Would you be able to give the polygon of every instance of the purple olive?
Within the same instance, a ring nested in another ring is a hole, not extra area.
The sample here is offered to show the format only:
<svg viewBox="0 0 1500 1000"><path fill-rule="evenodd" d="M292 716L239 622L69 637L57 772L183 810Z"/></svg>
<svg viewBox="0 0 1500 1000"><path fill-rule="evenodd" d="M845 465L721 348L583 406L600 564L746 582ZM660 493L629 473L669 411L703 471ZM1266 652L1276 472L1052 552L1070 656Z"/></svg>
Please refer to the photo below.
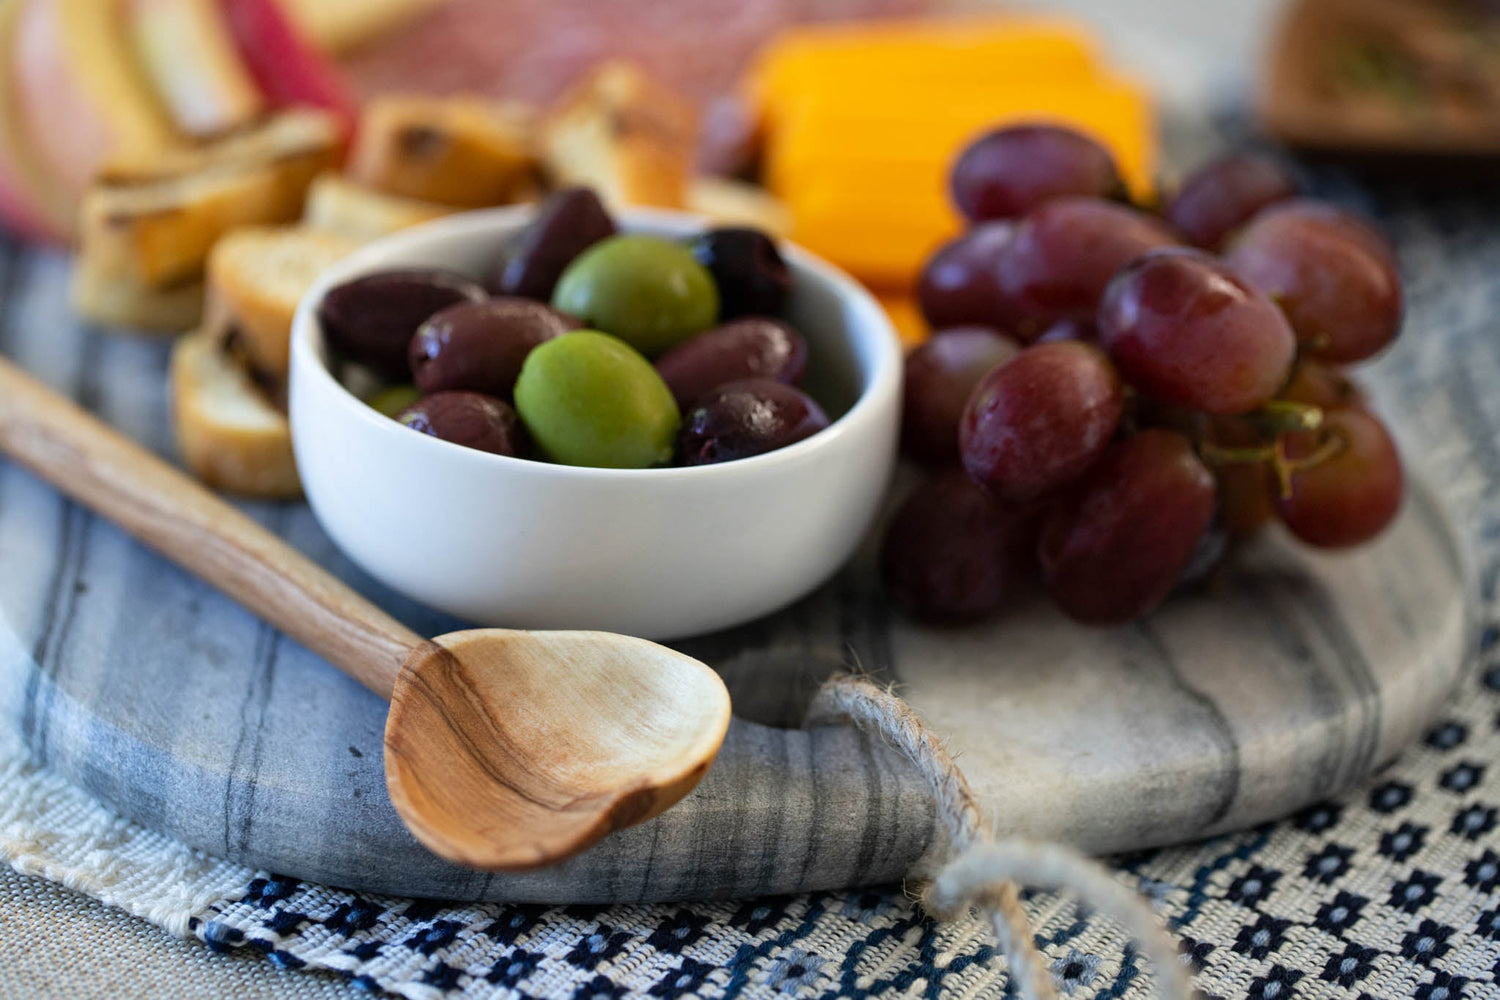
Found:
<svg viewBox="0 0 1500 1000"><path fill-rule="evenodd" d="M445 309L426 320L411 339L409 359L414 383L425 393L455 390L468 390L508 399L525 358L536 345L579 327L576 322L541 303L518 297L499 297L476 303L466 302Z"/></svg>
<svg viewBox="0 0 1500 1000"><path fill-rule="evenodd" d="M575 187L556 191L543 203L537 215L502 262L493 283L498 294L518 296L545 302L550 301L561 274L574 259L595 243L616 234L617 226L593 190L583 187Z"/></svg>
<svg viewBox="0 0 1500 1000"><path fill-rule="evenodd" d="M408 376L408 349L418 327L436 312L461 302L480 302L488 297L482 286L459 274L431 269L380 272L349 281L328 291L318 307L318 317L330 346L350 359L366 365L395 380L405 381Z"/></svg>
<svg viewBox="0 0 1500 1000"><path fill-rule="evenodd" d="M804 375L808 354L806 340L788 325L779 321L758 317L746 317L699 334L673 348L656 361L656 367L681 409L686 410L699 398L720 385L749 378L766 378L788 384L798 384Z"/></svg>
<svg viewBox="0 0 1500 1000"><path fill-rule="evenodd" d="M720 386L701 398L685 416L679 442L683 464L692 466L728 462L772 451L803 440L828 426L829 420L817 403L798 389L769 379L749 379Z"/></svg>
<svg viewBox="0 0 1500 1000"><path fill-rule="evenodd" d="M397 419L406 426L425 434L456 444L500 455L522 457L529 451L529 441L524 428L512 407L502 400L475 392L453 391L435 393L425 396L400 413Z"/></svg>
<svg viewBox="0 0 1500 1000"><path fill-rule="evenodd" d="M728 320L746 316L774 316L782 313L790 294L792 282L790 271L772 239L759 230L746 227L727 227L708 231L696 238L691 245L694 256L711 274L719 291L721 319Z"/></svg>

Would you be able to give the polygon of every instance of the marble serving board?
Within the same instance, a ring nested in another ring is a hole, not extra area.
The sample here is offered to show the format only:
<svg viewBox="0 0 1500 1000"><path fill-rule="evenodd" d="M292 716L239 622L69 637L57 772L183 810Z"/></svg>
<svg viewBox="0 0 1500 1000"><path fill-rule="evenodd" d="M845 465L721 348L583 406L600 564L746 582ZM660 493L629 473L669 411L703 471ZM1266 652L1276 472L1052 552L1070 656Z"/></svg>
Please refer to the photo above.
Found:
<svg viewBox="0 0 1500 1000"><path fill-rule="evenodd" d="M519 876L484 875L447 864L420 847L403 829L384 792L381 750L385 703L270 628L15 467L0 463L0 725L19 732L35 757L134 819L214 854L289 875L368 891L459 899L595 902L764 894L887 882L906 874L939 837L928 795L914 772L891 748L846 728L795 729L807 699L827 673L853 665L893 681L949 743L1000 830L1059 839L1102 853L1182 841L1272 818L1348 786L1397 754L1437 711L1466 660L1466 581L1451 527L1426 490L1414 489L1399 521L1379 543L1349 555L1314 555L1273 534L1237 556L1210 590L1173 599L1162 611L1128 627L1102 631L1073 626L1039 600L990 627L940 632L912 626L884 604L867 554L818 592L768 620L677 645L723 672L738 713L722 753L697 790L664 816L613 836L569 864ZM81 329L66 315L63 261L0 247L0 350L135 437L169 452L164 393L165 346ZM420 632L432 635L460 625L382 589L340 558L303 505L251 505L251 513Z"/></svg>

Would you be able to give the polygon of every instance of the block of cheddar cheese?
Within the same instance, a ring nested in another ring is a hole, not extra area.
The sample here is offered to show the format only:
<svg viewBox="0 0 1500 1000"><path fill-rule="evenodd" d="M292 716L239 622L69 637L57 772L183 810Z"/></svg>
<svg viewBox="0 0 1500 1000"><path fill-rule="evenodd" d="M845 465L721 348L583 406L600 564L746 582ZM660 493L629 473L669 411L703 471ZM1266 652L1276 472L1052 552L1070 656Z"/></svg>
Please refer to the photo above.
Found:
<svg viewBox="0 0 1500 1000"><path fill-rule="evenodd" d="M823 26L790 31L762 54L745 86L755 115L763 131L763 180L791 211L793 239L879 289L909 290L929 254L962 225L947 198L947 174L965 144L986 131L1010 123L1053 121L1092 135L1112 150L1131 189L1141 197L1151 190L1156 158L1155 123L1150 98L1141 87L1101 66L1093 39L1068 23L1005 16L917 24Z"/></svg>

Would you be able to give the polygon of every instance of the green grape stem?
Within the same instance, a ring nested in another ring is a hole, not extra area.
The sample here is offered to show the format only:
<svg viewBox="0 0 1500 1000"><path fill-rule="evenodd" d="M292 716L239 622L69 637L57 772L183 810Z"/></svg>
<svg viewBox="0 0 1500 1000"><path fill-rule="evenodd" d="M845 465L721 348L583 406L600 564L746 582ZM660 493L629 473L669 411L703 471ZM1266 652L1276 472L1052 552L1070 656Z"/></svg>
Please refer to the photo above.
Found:
<svg viewBox="0 0 1500 1000"><path fill-rule="evenodd" d="M1324 411L1316 406L1278 399L1269 402L1248 416L1252 425L1266 439L1259 444L1230 446L1222 445L1204 436L1195 441L1199 455L1209 466L1269 463L1276 477L1280 494L1283 500L1291 495L1293 475L1338 457L1349 445L1348 436L1340 428L1324 428ZM1307 455L1299 459L1288 458L1285 448L1285 436L1291 432L1320 431L1318 445Z"/></svg>

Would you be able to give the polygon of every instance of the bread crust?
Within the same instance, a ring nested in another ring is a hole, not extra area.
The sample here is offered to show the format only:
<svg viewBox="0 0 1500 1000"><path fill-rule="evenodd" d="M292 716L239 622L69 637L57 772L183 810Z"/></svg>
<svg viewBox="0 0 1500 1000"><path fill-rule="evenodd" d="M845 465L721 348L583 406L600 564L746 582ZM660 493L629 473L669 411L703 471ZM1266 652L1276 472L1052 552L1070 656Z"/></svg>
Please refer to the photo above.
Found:
<svg viewBox="0 0 1500 1000"><path fill-rule="evenodd" d="M385 96L367 104L347 167L350 178L380 192L463 208L477 208L517 202L534 196L538 163L534 151L534 115L528 106L464 97Z"/></svg>
<svg viewBox="0 0 1500 1000"><path fill-rule="evenodd" d="M301 488L294 460L289 421L257 384L246 361L228 348L225 332L205 326L175 343L169 372L174 426L179 450L188 467L209 487L243 496L267 499L288 499L300 496Z"/></svg>
<svg viewBox="0 0 1500 1000"><path fill-rule="evenodd" d="M95 274L128 280L150 290L170 288L201 277L211 247L224 233L238 225L295 221L301 215L307 191L314 178L337 163L340 138L337 120L321 111L296 110L279 113L261 126L202 145L180 149L144 159L119 160L109 165L85 195L82 203L80 258Z"/></svg>
<svg viewBox="0 0 1500 1000"><path fill-rule="evenodd" d="M179 334L199 324L204 309L205 287L201 280L191 281L174 288L156 289L143 287L123 276L102 274L82 260L75 264L70 291L74 309L83 319L99 325L144 334L169 336Z"/></svg>
<svg viewBox="0 0 1500 1000"><path fill-rule="evenodd" d="M455 207L430 201L380 192L364 186L336 173L326 173L315 180L308 194L303 220L304 225L336 233L361 241L371 241L393 232L456 212Z"/></svg>
<svg viewBox="0 0 1500 1000"><path fill-rule="evenodd" d="M692 109L676 94L658 84L632 63L612 60L596 68L548 112L540 132L545 170L555 185L591 185L611 208L633 205L685 208L696 148L697 121Z"/></svg>
<svg viewBox="0 0 1500 1000"><path fill-rule="evenodd" d="M290 338L294 314L301 299L323 271L360 246L362 242L340 234L299 225L283 226L243 226L230 231L214 245L208 261L209 312L216 322L231 322L255 368L275 376L285 376L289 367Z"/></svg>

